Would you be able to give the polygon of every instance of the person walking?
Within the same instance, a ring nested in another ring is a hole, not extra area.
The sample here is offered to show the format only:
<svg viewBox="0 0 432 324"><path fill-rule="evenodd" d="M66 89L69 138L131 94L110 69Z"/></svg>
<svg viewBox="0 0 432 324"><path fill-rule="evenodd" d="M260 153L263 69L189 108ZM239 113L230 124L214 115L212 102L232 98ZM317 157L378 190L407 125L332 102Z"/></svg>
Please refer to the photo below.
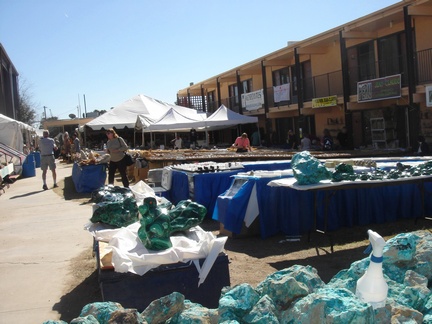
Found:
<svg viewBox="0 0 432 324"><path fill-rule="evenodd" d="M108 171L108 184L114 184L115 172L118 170L121 176L123 187L129 187L129 181L127 177L126 171L127 167L123 160L125 153L128 149L127 145L123 138L119 137L115 130L111 128L106 131L106 135L108 139L106 146L107 146L107 151L110 155L110 159Z"/></svg>
<svg viewBox="0 0 432 324"><path fill-rule="evenodd" d="M51 170L53 179L53 186L54 188L58 187L56 180L57 175L56 174L56 165L55 161L54 152L58 149L55 143L54 139L49 137L49 131L44 129L43 136L39 142L39 148L41 156L41 165L43 185L43 190L48 190L46 180L46 176L48 168Z"/></svg>

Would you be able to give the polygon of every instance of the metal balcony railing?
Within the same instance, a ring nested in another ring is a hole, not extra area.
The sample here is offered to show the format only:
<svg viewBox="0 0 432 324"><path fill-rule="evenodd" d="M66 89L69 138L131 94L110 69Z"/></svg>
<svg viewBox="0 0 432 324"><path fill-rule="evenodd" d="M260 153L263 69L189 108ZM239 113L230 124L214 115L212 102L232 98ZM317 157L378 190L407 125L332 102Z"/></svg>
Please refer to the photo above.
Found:
<svg viewBox="0 0 432 324"><path fill-rule="evenodd" d="M426 50L418 51L416 54L417 72L417 83L419 84L423 84L427 83L432 82L432 49L428 49Z"/></svg>

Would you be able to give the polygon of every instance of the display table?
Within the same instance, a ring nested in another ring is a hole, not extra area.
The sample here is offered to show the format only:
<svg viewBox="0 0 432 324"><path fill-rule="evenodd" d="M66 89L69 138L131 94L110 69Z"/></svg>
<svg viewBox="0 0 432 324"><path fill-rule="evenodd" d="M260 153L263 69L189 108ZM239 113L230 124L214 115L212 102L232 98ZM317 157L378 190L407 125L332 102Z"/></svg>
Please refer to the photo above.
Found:
<svg viewBox="0 0 432 324"><path fill-rule="evenodd" d="M97 256L97 263L100 287L104 301L115 301L128 308L136 308L142 312L151 301L167 295L175 291L182 293L188 299L210 308L217 308L222 288L230 285L228 258L223 251L227 238L214 236L211 232L207 232L198 226L191 228L182 235L173 235L170 239L172 247L168 249L157 251L147 249L139 238L138 233L141 226L140 221L125 227L117 228L101 223L88 223L85 227L94 236L94 249Z"/></svg>
<svg viewBox="0 0 432 324"><path fill-rule="evenodd" d="M270 181L289 177L293 177L291 169L283 175L272 176L268 175L263 177L258 174L254 176L247 176L242 173L233 176L234 180L231 187L217 198L216 205L214 209L212 218L218 221L222 224L224 229L236 234L241 234L242 228L249 228L259 215L259 232L262 238L265 238L275 234L280 231L289 235L292 227L286 218L282 222L275 219L275 213L273 199L269 199L271 194L272 188L267 186Z"/></svg>
<svg viewBox="0 0 432 324"><path fill-rule="evenodd" d="M162 265L149 271L141 276L130 272L124 273L117 272L113 269L102 269L100 266L100 251L96 243L96 254L98 262L98 275L103 301L114 301L119 303L126 308L134 308L141 312L153 301L168 295L175 291L180 293L193 302L198 303L209 308L217 308L222 289L226 286L230 286L229 265L228 258L225 253L220 253L203 283L198 286L199 278L199 274L195 265L191 262ZM199 259L200 266L204 264L204 259Z"/></svg>
<svg viewBox="0 0 432 324"><path fill-rule="evenodd" d="M319 229L323 232L334 230L344 227L351 227L355 225L365 225L373 223L383 223L405 218L417 218L432 214L432 207L431 198L424 198L432 192L432 175L391 180L373 181L347 181L337 182L323 181L318 184L310 185L298 185L294 178L275 180L269 182L268 186L273 188L272 195L268 198L276 205L276 214L295 219L298 224L298 234L302 234L308 231Z"/></svg>
<svg viewBox="0 0 432 324"><path fill-rule="evenodd" d="M177 170L173 169L172 174L172 185L170 190L168 199L175 204L184 199L191 199L207 208L207 217L212 218L214 207L218 196L227 190L230 186L233 180L233 176L241 172L247 172L259 170L281 170L290 168L290 161L284 161L272 161L246 162L242 163L244 168L234 170L210 173L195 173Z"/></svg>
<svg viewBox="0 0 432 324"><path fill-rule="evenodd" d="M72 171L72 179L74 183L76 191L80 193L90 193L104 186L105 184L107 173L106 174L107 164L102 164L81 166L76 163L74 163Z"/></svg>

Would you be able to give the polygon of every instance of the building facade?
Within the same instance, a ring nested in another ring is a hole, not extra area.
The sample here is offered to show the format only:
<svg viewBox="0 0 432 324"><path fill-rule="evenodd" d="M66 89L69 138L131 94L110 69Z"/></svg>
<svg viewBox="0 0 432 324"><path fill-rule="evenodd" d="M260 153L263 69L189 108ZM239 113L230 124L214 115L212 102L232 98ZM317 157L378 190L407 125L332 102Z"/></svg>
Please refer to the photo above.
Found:
<svg viewBox="0 0 432 324"><path fill-rule="evenodd" d="M426 141L432 143L432 115L428 115L432 107L432 38L429 33L432 28L432 0L406 0L302 41L288 43L286 47L200 82L193 84L177 93L177 104L212 113L222 104L236 112L259 117L261 136L274 144L286 143L288 130L294 130L298 139L307 134L321 138L326 128L334 138L344 126L352 136L352 147L358 148L367 147L404 148L415 147L419 133L426 137Z"/></svg>
<svg viewBox="0 0 432 324"><path fill-rule="evenodd" d="M19 99L18 82L18 73L9 57L8 56L4 47L0 43L0 113L13 119L16 119L16 108L18 104Z"/></svg>

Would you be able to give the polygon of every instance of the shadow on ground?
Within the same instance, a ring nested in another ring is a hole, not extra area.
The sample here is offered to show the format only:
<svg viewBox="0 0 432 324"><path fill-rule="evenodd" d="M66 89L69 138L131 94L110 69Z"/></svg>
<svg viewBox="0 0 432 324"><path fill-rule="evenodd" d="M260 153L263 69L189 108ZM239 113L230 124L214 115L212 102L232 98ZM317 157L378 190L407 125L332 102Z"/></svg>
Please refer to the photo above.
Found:
<svg viewBox="0 0 432 324"><path fill-rule="evenodd" d="M90 303L102 301L102 298L98 281L98 271L96 268L96 259L93 257L92 248L90 248L70 262L74 265L71 267L72 279L68 284L69 289L53 307L53 310L58 312L61 316L61 320L69 323L70 321L79 316L84 306Z"/></svg>

